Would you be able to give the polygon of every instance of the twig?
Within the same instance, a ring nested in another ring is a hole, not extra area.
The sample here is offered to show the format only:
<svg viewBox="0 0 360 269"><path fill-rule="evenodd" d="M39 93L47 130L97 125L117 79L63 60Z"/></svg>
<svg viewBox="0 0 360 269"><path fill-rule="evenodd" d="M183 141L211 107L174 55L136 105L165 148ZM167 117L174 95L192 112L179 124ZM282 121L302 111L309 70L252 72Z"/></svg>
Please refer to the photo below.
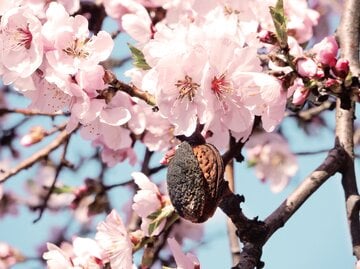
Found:
<svg viewBox="0 0 360 269"><path fill-rule="evenodd" d="M48 202L50 199L51 195L52 195L60 173L63 167L68 163L66 159L66 155L69 142L69 136L65 139L63 151L60 161L60 162L56 170L54 178L52 183L43 201L43 203L39 210L40 210L39 215L33 222L34 223L38 222L41 218L44 212L47 207Z"/></svg>
<svg viewBox="0 0 360 269"><path fill-rule="evenodd" d="M111 87L110 88L115 91L122 91L130 95L131 96L136 97L141 99L151 106L155 107L156 103L155 96L146 91L143 91L139 89L134 85L130 85L123 82L117 79L116 77L111 71L107 70L106 74L107 78L106 79Z"/></svg>
<svg viewBox="0 0 360 269"><path fill-rule="evenodd" d="M324 153L329 152L329 149L321 149L323 150L311 151L304 151L294 152L292 153L298 156L301 156L312 155Z"/></svg>
<svg viewBox="0 0 360 269"><path fill-rule="evenodd" d="M321 104L322 105L316 106L315 106L306 110L303 110L297 113L287 113L286 116L295 117L297 117L305 121L310 121L313 117L318 115L322 112L328 110L333 110L335 107L335 103L331 101L326 101Z"/></svg>
<svg viewBox="0 0 360 269"><path fill-rule="evenodd" d="M52 142L42 149L20 163L20 164L13 168L1 174L0 175L0 183L2 183L12 176L25 169L30 167L38 161L42 159L47 157L50 153L56 149L62 144L66 141L70 134L65 130L63 130Z"/></svg>
<svg viewBox="0 0 360 269"><path fill-rule="evenodd" d="M67 113L62 112L50 113L45 113L34 110L24 109L14 109L4 108L0 108L0 116L2 116L5 114L15 113L24 115L25 116L47 116L51 117L60 116L66 116L69 114Z"/></svg>
<svg viewBox="0 0 360 269"><path fill-rule="evenodd" d="M346 153L346 161L343 166L341 171L342 175L342 185L344 190L348 224L352 241L353 253L359 261L360 259L360 240L359 199L360 201L356 180L354 164L354 130L355 108L355 102L350 100L352 99L347 90L341 98L337 100L336 113L336 144L344 149ZM346 0L344 7L343 12L337 34L341 49L341 56L349 61L351 73L355 76L359 76L360 72L359 53L360 31L360 0Z"/></svg>

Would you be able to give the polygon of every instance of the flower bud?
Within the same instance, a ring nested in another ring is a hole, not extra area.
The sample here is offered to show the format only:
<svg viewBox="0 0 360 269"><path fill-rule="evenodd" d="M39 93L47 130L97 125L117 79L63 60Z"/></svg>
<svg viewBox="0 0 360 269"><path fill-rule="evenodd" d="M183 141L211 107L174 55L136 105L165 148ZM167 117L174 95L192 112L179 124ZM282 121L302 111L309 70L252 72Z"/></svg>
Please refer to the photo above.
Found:
<svg viewBox="0 0 360 269"><path fill-rule="evenodd" d="M31 128L29 133L25 135L21 138L20 143L23 146L30 146L39 142L47 135L47 132L40 126L36 126Z"/></svg>
<svg viewBox="0 0 360 269"><path fill-rule="evenodd" d="M339 77L341 78L345 78L348 75L349 71L349 64L348 60L344 59L338 59L334 68L333 69L334 74Z"/></svg>
<svg viewBox="0 0 360 269"><path fill-rule="evenodd" d="M296 68L298 73L303 77L312 77L316 75L317 73L317 66L315 62L312 59L308 58L299 58L296 63Z"/></svg>

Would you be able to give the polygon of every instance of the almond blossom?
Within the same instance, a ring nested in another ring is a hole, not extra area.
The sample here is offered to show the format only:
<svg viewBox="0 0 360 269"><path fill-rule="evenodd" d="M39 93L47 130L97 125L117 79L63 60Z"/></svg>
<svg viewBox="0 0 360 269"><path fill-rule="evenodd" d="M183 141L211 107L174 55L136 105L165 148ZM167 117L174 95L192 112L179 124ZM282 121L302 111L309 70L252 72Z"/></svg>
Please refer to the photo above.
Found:
<svg viewBox="0 0 360 269"><path fill-rule="evenodd" d="M133 172L132 176L139 188L133 199L134 203L133 202L132 208L142 219L141 228L147 236L153 235L157 235L161 232L165 225L166 221L164 220L160 223L158 227L149 235L149 225L152 220L148 218L149 215L164 207L168 206L170 211L172 210L172 206L170 205L170 201L168 197L161 194L157 186L149 180L147 176L142 173L138 172Z"/></svg>
<svg viewBox="0 0 360 269"><path fill-rule="evenodd" d="M41 33L42 25L39 19L28 9L24 7L16 7L9 10L1 17L0 28L0 61L3 66L3 81L5 84L9 84L20 78L24 78L28 77L41 65L43 57L43 43Z"/></svg>
<svg viewBox="0 0 360 269"><path fill-rule="evenodd" d="M73 75L76 74L79 69L86 70L90 69L101 61L102 61L108 58L113 48L113 41L109 33L102 31L98 32L97 35L90 36L90 33L88 29L88 21L83 15L77 15L74 17L69 16L61 4L51 3L47 11L47 21L44 25L44 29L43 33L48 42L47 46L52 45L45 54L49 63L54 69L64 73ZM52 16L59 11L62 21L60 22L57 15ZM55 32L51 32L51 29L57 29ZM57 26L61 23L60 27Z"/></svg>
<svg viewBox="0 0 360 269"><path fill-rule="evenodd" d="M46 261L47 265L49 269L58 269L62 268L77 269L83 268L84 269L99 269L103 268L103 263L101 257L101 250L98 245L94 240L87 238L76 237L71 244L64 242L60 248L55 245L51 243L47 243L48 251L43 254L43 257Z"/></svg>
<svg viewBox="0 0 360 269"><path fill-rule="evenodd" d="M298 169L296 158L291 152L286 142L283 137L276 133L257 133L252 135L246 146L249 163L255 165L255 173L258 178L264 182L269 180L271 192L272 191L276 193L282 191L287 185L291 177L294 176Z"/></svg>
<svg viewBox="0 0 360 269"><path fill-rule="evenodd" d="M97 228L97 232L95 238L101 248L103 253L102 255L103 259L110 261L111 268L123 269L127 269L132 268L132 244L128 233L120 217L116 211L112 210L110 214L106 218L106 220L98 224Z"/></svg>
<svg viewBox="0 0 360 269"><path fill-rule="evenodd" d="M200 269L200 263L196 256L191 253L184 254L182 251L180 246L177 241L173 238L168 238L167 241L172 252L177 265L177 269Z"/></svg>

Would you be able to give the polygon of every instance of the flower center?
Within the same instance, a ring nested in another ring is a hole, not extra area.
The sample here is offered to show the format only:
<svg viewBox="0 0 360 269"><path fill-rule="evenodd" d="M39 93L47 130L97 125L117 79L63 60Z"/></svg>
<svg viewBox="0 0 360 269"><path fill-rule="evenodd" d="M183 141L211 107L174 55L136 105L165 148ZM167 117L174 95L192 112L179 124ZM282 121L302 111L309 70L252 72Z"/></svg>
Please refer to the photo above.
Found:
<svg viewBox="0 0 360 269"><path fill-rule="evenodd" d="M63 50L67 55L75 57L84 59L88 57L89 56L89 52L86 51L85 48L86 45L90 39L81 40L79 39L75 39L71 45Z"/></svg>
<svg viewBox="0 0 360 269"><path fill-rule="evenodd" d="M227 80L226 79L225 74L223 74L218 77L214 76L213 80L211 82L211 89L214 93L215 94L219 101L221 101L225 98L225 94L233 92L232 91L231 83Z"/></svg>
<svg viewBox="0 0 360 269"><path fill-rule="evenodd" d="M3 33L6 36L9 43L7 43L8 45L8 49L16 51L22 48L30 49L32 40L33 38L32 34L29 29L29 24L27 24L26 27L18 27L15 29L4 29Z"/></svg>
<svg viewBox="0 0 360 269"><path fill-rule="evenodd" d="M175 84L179 91L179 94L178 99L183 100L186 96L190 102L192 102L198 89L200 85L194 82L192 82L192 78L187 75L186 75L184 80L178 80Z"/></svg>

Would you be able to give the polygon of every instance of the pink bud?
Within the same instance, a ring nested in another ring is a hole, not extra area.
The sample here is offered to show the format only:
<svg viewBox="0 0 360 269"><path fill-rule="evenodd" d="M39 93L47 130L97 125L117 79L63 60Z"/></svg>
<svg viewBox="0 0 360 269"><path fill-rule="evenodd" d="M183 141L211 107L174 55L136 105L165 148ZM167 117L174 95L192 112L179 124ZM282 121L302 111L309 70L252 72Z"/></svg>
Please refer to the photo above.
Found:
<svg viewBox="0 0 360 269"><path fill-rule="evenodd" d="M23 146L30 146L39 142L45 137L46 133L46 131L40 126L36 126L32 128L31 128L29 133L25 135L21 138L20 143Z"/></svg>
<svg viewBox="0 0 360 269"><path fill-rule="evenodd" d="M275 44L277 43L277 39L275 33L272 32L267 30L261 30L258 34L258 36L261 42L269 44Z"/></svg>
<svg viewBox="0 0 360 269"><path fill-rule="evenodd" d="M300 75L304 77L312 77L316 75L317 73L317 66L315 62L312 59L308 58L301 58L297 60L296 65L297 70Z"/></svg>
<svg viewBox="0 0 360 269"><path fill-rule="evenodd" d="M293 95L293 99L292 102L294 105L303 105L309 95L310 92L309 89L305 88L300 88L300 87L296 89Z"/></svg>
<svg viewBox="0 0 360 269"><path fill-rule="evenodd" d="M348 75L349 71L349 64L348 60L344 59L338 59L336 63L335 68L334 67L333 71L337 77L345 78Z"/></svg>
<svg viewBox="0 0 360 269"><path fill-rule="evenodd" d="M324 38L321 42L313 46L312 52L316 53L316 58L321 64L331 66L331 67L335 65L336 63L336 58L338 51L338 45L336 41L334 36L329 36Z"/></svg>

